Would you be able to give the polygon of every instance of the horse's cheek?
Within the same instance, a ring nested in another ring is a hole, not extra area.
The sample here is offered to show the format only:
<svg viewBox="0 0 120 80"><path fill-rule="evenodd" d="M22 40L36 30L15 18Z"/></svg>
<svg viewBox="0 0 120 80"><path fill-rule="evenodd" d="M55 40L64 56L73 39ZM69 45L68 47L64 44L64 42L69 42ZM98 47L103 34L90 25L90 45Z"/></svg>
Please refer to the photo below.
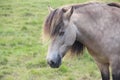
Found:
<svg viewBox="0 0 120 80"><path fill-rule="evenodd" d="M74 42L76 38L76 35L74 34L70 34L66 37L65 38L65 43L69 46L73 45Z"/></svg>

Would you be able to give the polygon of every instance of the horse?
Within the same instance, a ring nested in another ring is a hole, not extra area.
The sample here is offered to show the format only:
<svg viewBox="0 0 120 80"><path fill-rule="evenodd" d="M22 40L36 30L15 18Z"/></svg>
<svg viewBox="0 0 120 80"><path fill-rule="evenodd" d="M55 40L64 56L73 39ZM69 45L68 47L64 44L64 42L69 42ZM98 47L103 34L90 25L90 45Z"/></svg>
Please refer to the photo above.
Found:
<svg viewBox="0 0 120 80"><path fill-rule="evenodd" d="M62 62L62 58L66 55L66 53L70 50L72 54L81 54L85 48L87 49L89 53L92 57L97 65L100 71L102 80L110 80L110 72L109 67L111 68L112 74L112 79L115 80L120 80L120 4L118 3L108 3L94 2L90 2L92 3L77 4L73 4L60 7L56 9L49 7L49 13L44 22L43 28L45 36L49 37L50 41L49 48L48 46L47 63L53 68L59 68Z"/></svg>

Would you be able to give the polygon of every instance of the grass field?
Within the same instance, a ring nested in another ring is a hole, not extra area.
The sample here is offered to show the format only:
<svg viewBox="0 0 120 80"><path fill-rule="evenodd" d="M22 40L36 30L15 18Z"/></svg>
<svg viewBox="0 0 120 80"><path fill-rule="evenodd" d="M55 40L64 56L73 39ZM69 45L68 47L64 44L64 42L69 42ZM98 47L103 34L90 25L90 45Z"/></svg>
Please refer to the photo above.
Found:
<svg viewBox="0 0 120 80"><path fill-rule="evenodd" d="M92 58L89 56L87 51L86 50L84 55L80 57L71 58L65 57L63 61L63 63L59 69L53 69L48 66L46 62L47 42L45 43L42 42L42 25L46 15L48 14L47 6L49 3L53 7L55 8L66 4L75 3L79 3L86 2L86 0L0 0L0 80L101 80L100 74L97 67L94 62Z"/></svg>

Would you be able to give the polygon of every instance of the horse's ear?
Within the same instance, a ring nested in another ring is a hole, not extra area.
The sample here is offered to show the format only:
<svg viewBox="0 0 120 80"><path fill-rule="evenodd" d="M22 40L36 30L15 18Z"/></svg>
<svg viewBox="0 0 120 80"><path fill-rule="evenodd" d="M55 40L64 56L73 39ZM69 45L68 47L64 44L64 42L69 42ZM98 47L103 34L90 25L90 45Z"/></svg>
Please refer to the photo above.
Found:
<svg viewBox="0 0 120 80"><path fill-rule="evenodd" d="M68 9L63 8L62 10L64 13L64 17L69 20L72 14L74 9L72 8L74 7L71 7Z"/></svg>
<svg viewBox="0 0 120 80"><path fill-rule="evenodd" d="M48 10L50 14L54 9L50 6L48 4Z"/></svg>

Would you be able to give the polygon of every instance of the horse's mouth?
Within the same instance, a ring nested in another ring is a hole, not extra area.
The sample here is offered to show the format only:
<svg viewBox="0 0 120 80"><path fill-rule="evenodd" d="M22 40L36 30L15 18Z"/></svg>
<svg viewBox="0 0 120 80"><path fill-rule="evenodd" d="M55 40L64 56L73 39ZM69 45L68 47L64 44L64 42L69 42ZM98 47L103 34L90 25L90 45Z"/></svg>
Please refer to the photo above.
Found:
<svg viewBox="0 0 120 80"><path fill-rule="evenodd" d="M50 65L51 68L59 68L61 64L62 63L58 64Z"/></svg>

